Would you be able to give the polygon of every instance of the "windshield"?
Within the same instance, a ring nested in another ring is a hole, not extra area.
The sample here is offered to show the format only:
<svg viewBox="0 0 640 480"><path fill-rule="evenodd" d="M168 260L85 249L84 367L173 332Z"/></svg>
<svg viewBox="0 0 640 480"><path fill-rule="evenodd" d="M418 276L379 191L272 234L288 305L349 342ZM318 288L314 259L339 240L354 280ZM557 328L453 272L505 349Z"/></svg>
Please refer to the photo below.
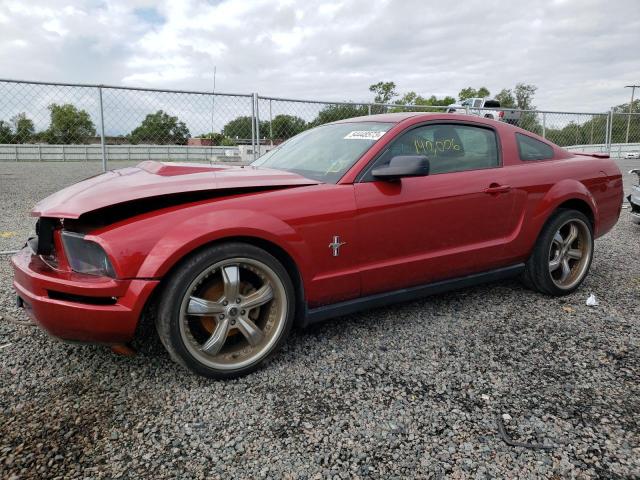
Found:
<svg viewBox="0 0 640 480"><path fill-rule="evenodd" d="M326 183L336 183L359 158L392 127L393 123L369 122L355 122L324 125L304 132L290 139L275 149L258 158L252 165L288 171Z"/></svg>

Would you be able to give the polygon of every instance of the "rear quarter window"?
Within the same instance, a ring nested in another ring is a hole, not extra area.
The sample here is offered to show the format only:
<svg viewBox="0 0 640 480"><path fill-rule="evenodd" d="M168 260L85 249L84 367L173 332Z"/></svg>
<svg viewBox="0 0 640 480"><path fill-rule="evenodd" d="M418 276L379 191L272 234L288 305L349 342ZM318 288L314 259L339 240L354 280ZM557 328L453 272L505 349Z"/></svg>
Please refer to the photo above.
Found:
<svg viewBox="0 0 640 480"><path fill-rule="evenodd" d="M531 137L516 132L516 138L520 159L524 161L546 160L554 158L554 151L552 147L545 143Z"/></svg>

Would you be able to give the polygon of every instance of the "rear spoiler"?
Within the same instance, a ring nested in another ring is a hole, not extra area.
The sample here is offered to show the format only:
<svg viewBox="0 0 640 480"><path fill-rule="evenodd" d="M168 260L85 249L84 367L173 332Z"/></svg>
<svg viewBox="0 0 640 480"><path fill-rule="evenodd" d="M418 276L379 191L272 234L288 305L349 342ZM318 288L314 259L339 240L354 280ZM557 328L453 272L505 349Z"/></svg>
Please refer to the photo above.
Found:
<svg viewBox="0 0 640 480"><path fill-rule="evenodd" d="M604 158L602 159L610 158L610 155L607 153L589 153L575 152L571 152L575 155L590 156L590 157L599 158Z"/></svg>

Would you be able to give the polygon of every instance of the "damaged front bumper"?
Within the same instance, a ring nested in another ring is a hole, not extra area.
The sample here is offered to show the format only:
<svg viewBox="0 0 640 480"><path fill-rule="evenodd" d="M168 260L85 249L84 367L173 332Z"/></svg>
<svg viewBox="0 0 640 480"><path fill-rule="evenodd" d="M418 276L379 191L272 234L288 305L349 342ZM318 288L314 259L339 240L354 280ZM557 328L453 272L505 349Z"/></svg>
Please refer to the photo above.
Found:
<svg viewBox="0 0 640 480"><path fill-rule="evenodd" d="M57 270L44 261L42 257L33 253L29 247L25 247L11 258L15 278L13 284L19 298L18 302L38 325L52 335L65 340L108 344L126 342L132 339L146 301L159 282L155 280L133 279L122 280L76 273L77 272Z"/></svg>

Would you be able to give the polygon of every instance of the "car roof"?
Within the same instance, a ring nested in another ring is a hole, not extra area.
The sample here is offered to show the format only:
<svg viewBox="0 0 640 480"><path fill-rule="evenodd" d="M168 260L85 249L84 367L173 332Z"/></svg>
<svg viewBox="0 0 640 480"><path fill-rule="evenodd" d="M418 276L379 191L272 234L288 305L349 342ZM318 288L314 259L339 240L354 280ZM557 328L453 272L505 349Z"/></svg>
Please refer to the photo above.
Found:
<svg viewBox="0 0 640 480"><path fill-rule="evenodd" d="M428 120L466 122L491 126L497 130L504 133L508 131L525 135L536 139L553 146L563 151L563 149L549 140L539 136L536 133L525 130L520 127L495 120L474 115L440 112L397 112L395 113L388 113L354 117L336 121L330 124L374 122L381 122L399 124L405 122L408 124L418 123L424 120Z"/></svg>
<svg viewBox="0 0 640 480"><path fill-rule="evenodd" d="M394 113L386 113L355 117L335 121L330 123L345 123L368 122L374 122L397 123L412 117L428 115L434 115L443 114L440 112L398 112Z"/></svg>

